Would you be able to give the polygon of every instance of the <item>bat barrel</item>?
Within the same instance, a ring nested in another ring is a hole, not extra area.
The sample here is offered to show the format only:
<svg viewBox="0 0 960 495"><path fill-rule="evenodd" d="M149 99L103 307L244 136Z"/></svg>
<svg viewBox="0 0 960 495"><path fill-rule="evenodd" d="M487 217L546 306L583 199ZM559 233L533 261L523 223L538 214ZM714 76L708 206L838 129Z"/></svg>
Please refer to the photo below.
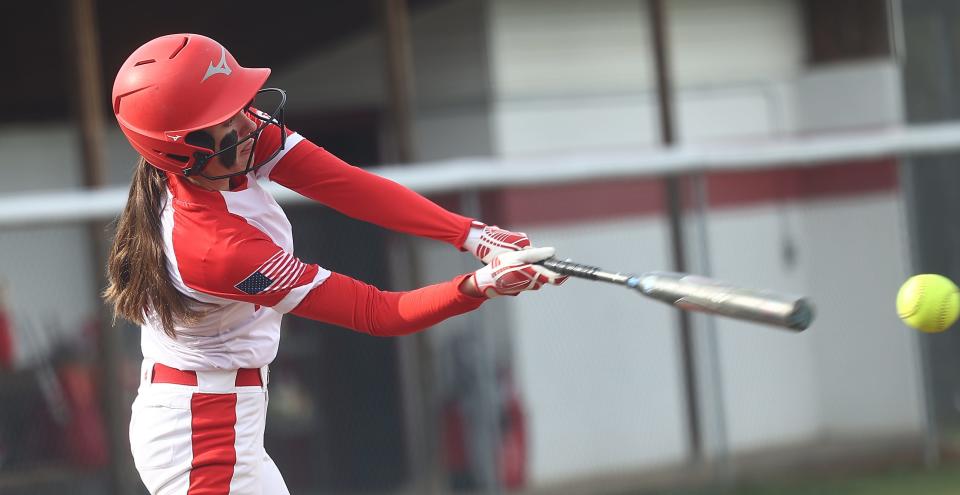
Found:
<svg viewBox="0 0 960 495"><path fill-rule="evenodd" d="M537 263L557 273L574 277L607 282L626 286L637 290L646 296L657 299L682 309L692 310L774 325L796 331L805 330L813 322L814 314L812 305L804 298L738 287L711 279L682 273L668 272L648 272L638 275L604 271L597 267L554 258L549 258Z"/></svg>
<svg viewBox="0 0 960 495"><path fill-rule="evenodd" d="M655 272L641 276L638 289L647 296L687 310L692 310L780 326L797 331L801 331L807 328L813 320L813 309L809 301L801 297L796 297L736 287L710 279L680 273L664 272Z"/></svg>

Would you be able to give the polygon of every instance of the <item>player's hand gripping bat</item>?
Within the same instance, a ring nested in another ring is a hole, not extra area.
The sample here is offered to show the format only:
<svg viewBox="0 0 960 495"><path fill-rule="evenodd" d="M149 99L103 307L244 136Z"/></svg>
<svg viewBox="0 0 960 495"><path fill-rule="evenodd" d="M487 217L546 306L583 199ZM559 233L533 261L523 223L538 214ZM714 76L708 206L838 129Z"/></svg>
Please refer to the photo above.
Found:
<svg viewBox="0 0 960 495"><path fill-rule="evenodd" d="M646 272L638 275L608 272L596 267L580 264L567 260L549 258L537 263L559 274L622 285L637 290L642 294L685 310L691 310L773 325L799 332L806 329L813 320L813 307L806 298L735 286L708 278L683 273L669 272Z"/></svg>

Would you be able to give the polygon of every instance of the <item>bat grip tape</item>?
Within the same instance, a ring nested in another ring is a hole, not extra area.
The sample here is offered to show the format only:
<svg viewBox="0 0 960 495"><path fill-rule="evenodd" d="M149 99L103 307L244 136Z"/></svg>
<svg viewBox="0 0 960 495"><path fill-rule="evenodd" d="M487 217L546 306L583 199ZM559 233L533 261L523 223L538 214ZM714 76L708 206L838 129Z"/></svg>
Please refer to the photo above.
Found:
<svg viewBox="0 0 960 495"><path fill-rule="evenodd" d="M555 258L548 258L536 263L562 275L567 275L582 278L596 280L601 279L597 275L601 268L579 264L568 260L559 260Z"/></svg>

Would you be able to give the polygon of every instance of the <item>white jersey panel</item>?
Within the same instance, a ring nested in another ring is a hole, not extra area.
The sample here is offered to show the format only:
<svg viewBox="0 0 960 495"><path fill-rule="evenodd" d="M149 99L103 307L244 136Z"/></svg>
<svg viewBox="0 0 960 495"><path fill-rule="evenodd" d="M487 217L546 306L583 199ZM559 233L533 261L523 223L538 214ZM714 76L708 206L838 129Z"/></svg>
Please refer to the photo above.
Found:
<svg viewBox="0 0 960 495"><path fill-rule="evenodd" d="M168 200L172 195L168 190L161 212L161 220L168 273L177 290L198 302L194 307L206 312L198 322L188 327L176 326L177 338L173 339L164 333L155 313L150 311L142 328L141 343L144 357L175 368L189 370L204 370L258 368L268 364L277 356L282 313L290 311L313 289L329 277L330 271L321 268L311 283L295 288L274 308L214 296L192 289L184 283L174 251L173 236L176 202ZM247 223L261 231L287 252L293 252L292 228L285 214L272 196L258 184L254 176L249 174L246 189L238 191L221 191L229 213L244 218Z"/></svg>

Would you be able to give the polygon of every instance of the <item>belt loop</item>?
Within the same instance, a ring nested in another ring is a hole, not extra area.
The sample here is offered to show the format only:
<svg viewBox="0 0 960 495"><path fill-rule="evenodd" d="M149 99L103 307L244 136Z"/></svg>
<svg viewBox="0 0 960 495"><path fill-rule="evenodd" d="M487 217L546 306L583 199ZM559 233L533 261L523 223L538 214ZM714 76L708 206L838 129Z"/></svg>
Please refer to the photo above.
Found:
<svg viewBox="0 0 960 495"><path fill-rule="evenodd" d="M259 369L260 373L262 387L263 389L267 389L269 381L269 365L265 365Z"/></svg>
<svg viewBox="0 0 960 495"><path fill-rule="evenodd" d="M143 359L141 367L141 385L150 386L152 383L155 362L151 359Z"/></svg>
<svg viewBox="0 0 960 495"><path fill-rule="evenodd" d="M235 390L238 370L227 370L205 371L196 372L198 391L202 393L231 393Z"/></svg>

